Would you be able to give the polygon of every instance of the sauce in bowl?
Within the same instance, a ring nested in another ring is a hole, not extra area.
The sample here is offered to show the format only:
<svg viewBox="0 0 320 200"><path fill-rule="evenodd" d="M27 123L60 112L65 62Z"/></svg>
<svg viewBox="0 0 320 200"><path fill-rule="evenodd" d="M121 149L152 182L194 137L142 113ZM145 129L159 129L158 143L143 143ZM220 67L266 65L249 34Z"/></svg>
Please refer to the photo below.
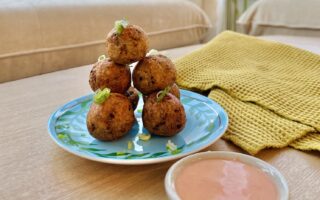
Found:
<svg viewBox="0 0 320 200"><path fill-rule="evenodd" d="M204 200L208 199L227 200L274 200L279 199L276 186L269 176L259 168L241 162L236 160L232 160L215 158L207 159L198 160L195 162L190 163L182 168L176 176L175 183L175 189L179 197L183 200Z"/></svg>

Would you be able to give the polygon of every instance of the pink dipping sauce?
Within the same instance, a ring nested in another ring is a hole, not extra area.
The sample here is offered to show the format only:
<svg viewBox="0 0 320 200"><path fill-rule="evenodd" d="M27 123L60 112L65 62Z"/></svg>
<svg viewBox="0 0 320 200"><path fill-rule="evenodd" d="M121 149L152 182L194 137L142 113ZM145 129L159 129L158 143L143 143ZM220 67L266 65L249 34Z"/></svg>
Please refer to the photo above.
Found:
<svg viewBox="0 0 320 200"><path fill-rule="evenodd" d="M181 169L181 170L177 175L175 182L175 188L179 197L183 200L208 200L206 199L215 200L271 200L279 199L277 189L272 180L265 172L253 166L235 160L217 159L205 159L192 163L190 163Z"/></svg>

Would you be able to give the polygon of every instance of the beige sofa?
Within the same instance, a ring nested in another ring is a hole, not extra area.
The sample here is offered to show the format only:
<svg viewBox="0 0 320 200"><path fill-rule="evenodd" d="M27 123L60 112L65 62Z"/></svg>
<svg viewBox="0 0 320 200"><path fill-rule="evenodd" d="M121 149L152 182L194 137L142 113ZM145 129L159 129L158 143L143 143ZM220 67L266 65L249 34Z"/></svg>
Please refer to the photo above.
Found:
<svg viewBox="0 0 320 200"><path fill-rule="evenodd" d="M21 1L3 1L0 10L0 28L1 32L0 39L0 83L68 68L93 63L99 55L104 54L104 40L108 31L112 29L115 20L125 18L132 23L142 26L150 38L150 48L165 49L200 43L209 33L213 33L211 20L215 20L215 1L205 0L137 0L133 1L121 0L83 0L79 1L73 0L40 1L32 0L23 0ZM204 10L199 7L203 6Z"/></svg>
<svg viewBox="0 0 320 200"><path fill-rule="evenodd" d="M320 0L307 0L303 1L299 0L259 0L254 2L252 6L244 13L240 17L237 22L237 31L266 39L280 42L295 46L299 48L305 49L317 54L320 54L320 12L319 13L320 4Z"/></svg>
<svg viewBox="0 0 320 200"><path fill-rule="evenodd" d="M237 30L244 33L257 36L264 35L287 35L305 37L320 37L320 0L280 0L256 0L253 4L237 21Z"/></svg>
<svg viewBox="0 0 320 200"><path fill-rule="evenodd" d="M59 148L48 135L46 125L50 114L60 106L71 100L92 92L88 83L88 75L91 67L87 65L80 67L72 68L0 84L0 153L0 199L14 200L19 199L154 199L165 199L166 197L163 185L164 174L173 162L145 166L124 166L108 165L79 158ZM73 46L55 51L50 48L58 48L61 40L51 41L52 47L43 49L41 44L23 41L24 36L32 37L35 31L23 32L23 27L31 25L32 20L28 23L17 23L16 28L21 27L21 37L14 36L14 31L6 36L11 39L10 34L14 38L10 41L12 49L8 48L8 41L1 41L0 76L2 81L10 80L65 68L75 65L81 65L81 62L94 62L103 49L103 40L108 27L104 31L92 30L97 34L101 34L101 43L81 46ZM283 173L288 182L291 200L317 199L320 195L320 170L320 160L318 152L311 152L307 153L290 148L269 149L259 153L258 157L270 163ZM166 48L195 43L186 47L171 49L167 51L169 57L174 58L184 55L200 47L199 43L208 28L196 27L197 31L191 30L190 35L196 36L193 41L186 37L180 41L180 36L186 30L181 30L179 34L167 33L170 42L166 43L167 39L159 39L159 47ZM320 54L320 38L309 37L311 38L282 35L265 35L260 37L279 41L315 52ZM234 145L224 140L219 140L205 150L243 152ZM18 46L31 50L38 45L43 52L36 52L19 56L9 55ZM74 42L92 41L90 40L81 40L70 33L66 34L57 30L51 30L65 41L64 34ZM4 26L3 12L10 12L9 8L0 7L1 13L0 21L1 31ZM96 18L92 22L91 27L103 26L105 22L98 22ZM34 62L34 71L28 73L29 68L22 65ZM74 32L80 31L81 25L70 25ZM199 12L192 4L186 3L186 8ZM27 16L37 18L31 11L23 11L16 8L20 12L28 12ZM60 14L71 12L72 9L66 10L57 5L62 10ZM76 19L89 18L78 14ZM65 16L65 20L61 19L61 23L70 20ZM203 14L199 14L199 19L204 20ZM47 12L52 12L48 7L44 6ZM85 39L92 38L89 32ZM90 22L83 27L90 27ZM160 34L154 37L165 37ZM97 11L100 16L103 11ZM56 19L54 14L51 20ZM3 54L8 54L5 59ZM79 10L85 9L79 6ZM119 183L119 180L127 180ZM64 60L63 56L69 59ZM16 71L17 74L10 74ZM6 24L9 29L10 24ZM13 70L9 73L5 71Z"/></svg>

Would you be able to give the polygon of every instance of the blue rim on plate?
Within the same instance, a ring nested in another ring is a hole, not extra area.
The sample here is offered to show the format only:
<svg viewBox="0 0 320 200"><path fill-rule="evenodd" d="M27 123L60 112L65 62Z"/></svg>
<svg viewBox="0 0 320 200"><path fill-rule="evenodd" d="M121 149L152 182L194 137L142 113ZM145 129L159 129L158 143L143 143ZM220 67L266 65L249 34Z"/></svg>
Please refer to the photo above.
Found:
<svg viewBox="0 0 320 200"><path fill-rule="evenodd" d="M228 126L228 117L226 112L219 104L208 98L199 94L185 90L181 90L181 101L185 109L187 120L185 128L178 134L172 137L168 137L152 136L150 140L146 141L139 140L138 133L149 133L144 128L142 122L142 116L143 100L140 98L135 114L137 120L130 132L119 140L107 142L104 142L94 139L88 132L86 124L86 116L92 102L93 93L71 101L61 107L51 115L48 124L48 130L51 137L58 145L67 151L78 156L95 161L114 164L133 165L148 164L164 162L177 159L199 151L209 146L219 139L224 133ZM168 152L166 148L166 144L170 140L178 147L177 151L172 152ZM128 149L128 141L132 141L133 149Z"/></svg>

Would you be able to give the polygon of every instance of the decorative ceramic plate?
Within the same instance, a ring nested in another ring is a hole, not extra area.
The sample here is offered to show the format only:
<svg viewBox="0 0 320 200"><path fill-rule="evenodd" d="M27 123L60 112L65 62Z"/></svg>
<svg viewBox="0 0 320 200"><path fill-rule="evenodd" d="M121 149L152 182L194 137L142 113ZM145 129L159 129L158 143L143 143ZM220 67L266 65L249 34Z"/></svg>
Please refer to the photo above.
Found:
<svg viewBox="0 0 320 200"><path fill-rule="evenodd" d="M81 157L96 161L108 163L132 165L157 163L177 159L201 150L211 145L223 135L227 128L228 124L228 115L220 105L206 97L196 93L184 90L181 90L181 101L186 111L187 121L185 128L178 134L172 137L166 137L152 136L150 140L146 141L139 140L138 133L149 133L143 126L142 119L142 114L143 102L141 96L135 114L137 120L130 132L125 136L119 140L108 142L104 142L94 139L88 132L86 124L86 116L92 101L93 94L81 97L70 102L64 105L51 115L48 124L49 133L53 140L61 147L69 152ZM169 139L178 147L176 151L172 152L167 151L166 146ZM132 149L128 150L128 141L132 141L133 145Z"/></svg>

